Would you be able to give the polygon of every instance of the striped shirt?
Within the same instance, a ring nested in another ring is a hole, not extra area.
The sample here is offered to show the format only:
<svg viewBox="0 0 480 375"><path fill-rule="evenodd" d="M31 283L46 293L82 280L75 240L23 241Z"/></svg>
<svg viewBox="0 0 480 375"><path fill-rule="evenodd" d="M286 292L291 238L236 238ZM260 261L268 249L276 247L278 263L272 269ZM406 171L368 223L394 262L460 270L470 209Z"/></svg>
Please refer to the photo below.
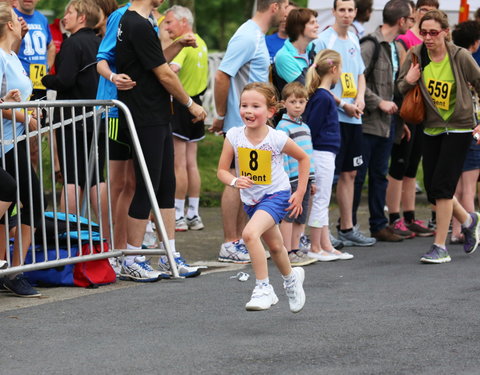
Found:
<svg viewBox="0 0 480 375"><path fill-rule="evenodd" d="M278 130L284 131L292 140L306 152L310 159L310 167L309 180L314 181L315 170L312 159L313 149L310 129L307 124L303 123L301 120L297 121L291 120L288 114L284 114L281 119L276 128ZM298 180L299 171L298 170L298 161L294 158L284 154L284 166L285 170L288 175L291 182Z"/></svg>

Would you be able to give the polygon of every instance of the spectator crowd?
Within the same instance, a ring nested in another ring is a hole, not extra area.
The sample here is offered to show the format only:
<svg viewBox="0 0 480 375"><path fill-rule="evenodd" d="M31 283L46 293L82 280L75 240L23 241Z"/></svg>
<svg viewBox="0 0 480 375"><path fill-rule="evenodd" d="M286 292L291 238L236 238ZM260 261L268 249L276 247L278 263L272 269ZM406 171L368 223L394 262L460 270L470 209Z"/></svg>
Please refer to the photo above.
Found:
<svg viewBox="0 0 480 375"><path fill-rule="evenodd" d="M64 17L49 26L46 18L35 9L39 0L5 0L0 2L0 73L2 80L2 101L43 100L52 89L58 99L118 99L126 104L131 112L168 237L168 243L181 276L196 277L202 269L189 265L175 245L177 232L205 229L200 213L201 177L197 162L198 145L208 131L225 137L217 175L225 185L221 201L224 236L217 259L221 262L244 264L252 262L257 281L246 310L264 310L279 301L269 282L262 240L268 245L272 257L281 272L292 312L300 312L305 302L303 265L353 259L347 248L377 246L383 242L413 241L416 237L433 237L420 262L437 264L451 261L446 245L462 244L466 253L474 253L479 243L480 215L474 211L480 167L478 95L480 91L480 16L451 27L437 0L390 0L384 6L381 23L368 35L363 27L372 14L373 0L331 0L334 22L321 30L315 10L303 8L288 0L258 0L255 14L238 28L230 41L214 79L215 117L206 129L202 99L208 84L208 46L196 32L191 9L175 5L161 14L156 10L164 0L133 0L120 8L114 0L72 0L66 5ZM113 233L104 233L108 241L113 235L116 248L134 251L159 245L152 236L151 205L124 114L113 107L103 119L109 136L109 159L99 142L99 164L109 163L113 225ZM18 184L23 211L38 215L22 215L21 229L15 236L11 266L21 265L30 245L31 232L38 226L39 196L35 142L31 141L30 156L22 143L16 145L22 172L16 175L13 146L1 146L6 168L0 170L0 206L3 228L13 208ZM75 191L87 189L97 218L108 211L97 204L107 200L104 175L87 180L86 155L71 152L88 148L95 139L91 121L85 121L88 137L75 136L79 129L66 128L65 134L56 133L55 179L62 183L61 210L76 214ZM155 267L143 256L129 255L111 262L121 279L148 283L172 276L169 259L162 255ZM15 112L14 117L19 126L12 126L12 111L3 110L3 142L45 123L45 117ZM3 277L0 286L20 296L40 296L21 273ZM432 216L423 221L414 215L419 163ZM410 91L418 89L424 116L416 124L399 113L409 102ZM356 218L365 184L367 188L370 228L361 228ZM5 229L0 228L0 267L7 267ZM340 216L332 218L329 209L332 192L336 195ZM330 232L330 220L336 220L337 233ZM29 184L33 185L33 200L28 199ZM49 120L60 121L58 112ZM67 173L75 168L79 176Z"/></svg>

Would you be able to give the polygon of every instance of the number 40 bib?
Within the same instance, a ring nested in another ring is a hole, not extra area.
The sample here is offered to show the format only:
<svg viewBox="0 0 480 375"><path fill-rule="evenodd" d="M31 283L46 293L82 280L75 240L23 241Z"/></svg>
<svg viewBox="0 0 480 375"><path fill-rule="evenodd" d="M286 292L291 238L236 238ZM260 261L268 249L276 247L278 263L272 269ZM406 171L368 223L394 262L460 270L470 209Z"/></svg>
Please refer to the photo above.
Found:
<svg viewBox="0 0 480 375"><path fill-rule="evenodd" d="M244 148L238 148L239 168L240 176L247 176L256 184L263 185L267 185L271 184L271 171L272 151Z"/></svg>

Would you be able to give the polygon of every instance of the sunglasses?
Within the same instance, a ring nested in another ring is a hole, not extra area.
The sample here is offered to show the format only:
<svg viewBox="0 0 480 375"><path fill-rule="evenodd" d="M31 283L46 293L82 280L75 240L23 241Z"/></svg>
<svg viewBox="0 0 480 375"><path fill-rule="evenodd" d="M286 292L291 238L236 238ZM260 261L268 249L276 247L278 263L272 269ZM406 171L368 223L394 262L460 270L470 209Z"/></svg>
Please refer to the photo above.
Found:
<svg viewBox="0 0 480 375"><path fill-rule="evenodd" d="M431 31L424 30L420 30L419 33L422 37L424 37L428 35L432 36L430 37L435 37L439 35L443 30L429 30Z"/></svg>

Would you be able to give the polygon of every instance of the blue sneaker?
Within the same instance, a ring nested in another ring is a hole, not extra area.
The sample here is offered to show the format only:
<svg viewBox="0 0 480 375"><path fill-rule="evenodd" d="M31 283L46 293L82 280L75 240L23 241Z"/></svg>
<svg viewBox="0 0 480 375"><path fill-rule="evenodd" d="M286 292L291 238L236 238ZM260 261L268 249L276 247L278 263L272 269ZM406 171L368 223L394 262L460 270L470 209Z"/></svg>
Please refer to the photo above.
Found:
<svg viewBox="0 0 480 375"><path fill-rule="evenodd" d="M450 262L451 260L447 250L440 247L434 244L433 244L430 249L420 260L423 263L430 263L437 264Z"/></svg>
<svg viewBox="0 0 480 375"><path fill-rule="evenodd" d="M468 254L473 253L477 248L480 240L479 235L480 225L479 214L475 212L473 213L469 213L472 219L471 225L467 228L462 228L462 232L464 236L464 251Z"/></svg>
<svg viewBox="0 0 480 375"><path fill-rule="evenodd" d="M8 290L18 296L27 298L36 297L40 297L41 293L34 289L22 274L18 274L14 279L3 278L3 286Z"/></svg>
<svg viewBox="0 0 480 375"><path fill-rule="evenodd" d="M202 273L200 267L194 267L187 264L183 257L176 257L175 260L180 277L181 276L186 278L190 278L198 276ZM167 273L170 275L172 275L171 267L166 256L161 256L159 260L159 269L163 272Z"/></svg>

